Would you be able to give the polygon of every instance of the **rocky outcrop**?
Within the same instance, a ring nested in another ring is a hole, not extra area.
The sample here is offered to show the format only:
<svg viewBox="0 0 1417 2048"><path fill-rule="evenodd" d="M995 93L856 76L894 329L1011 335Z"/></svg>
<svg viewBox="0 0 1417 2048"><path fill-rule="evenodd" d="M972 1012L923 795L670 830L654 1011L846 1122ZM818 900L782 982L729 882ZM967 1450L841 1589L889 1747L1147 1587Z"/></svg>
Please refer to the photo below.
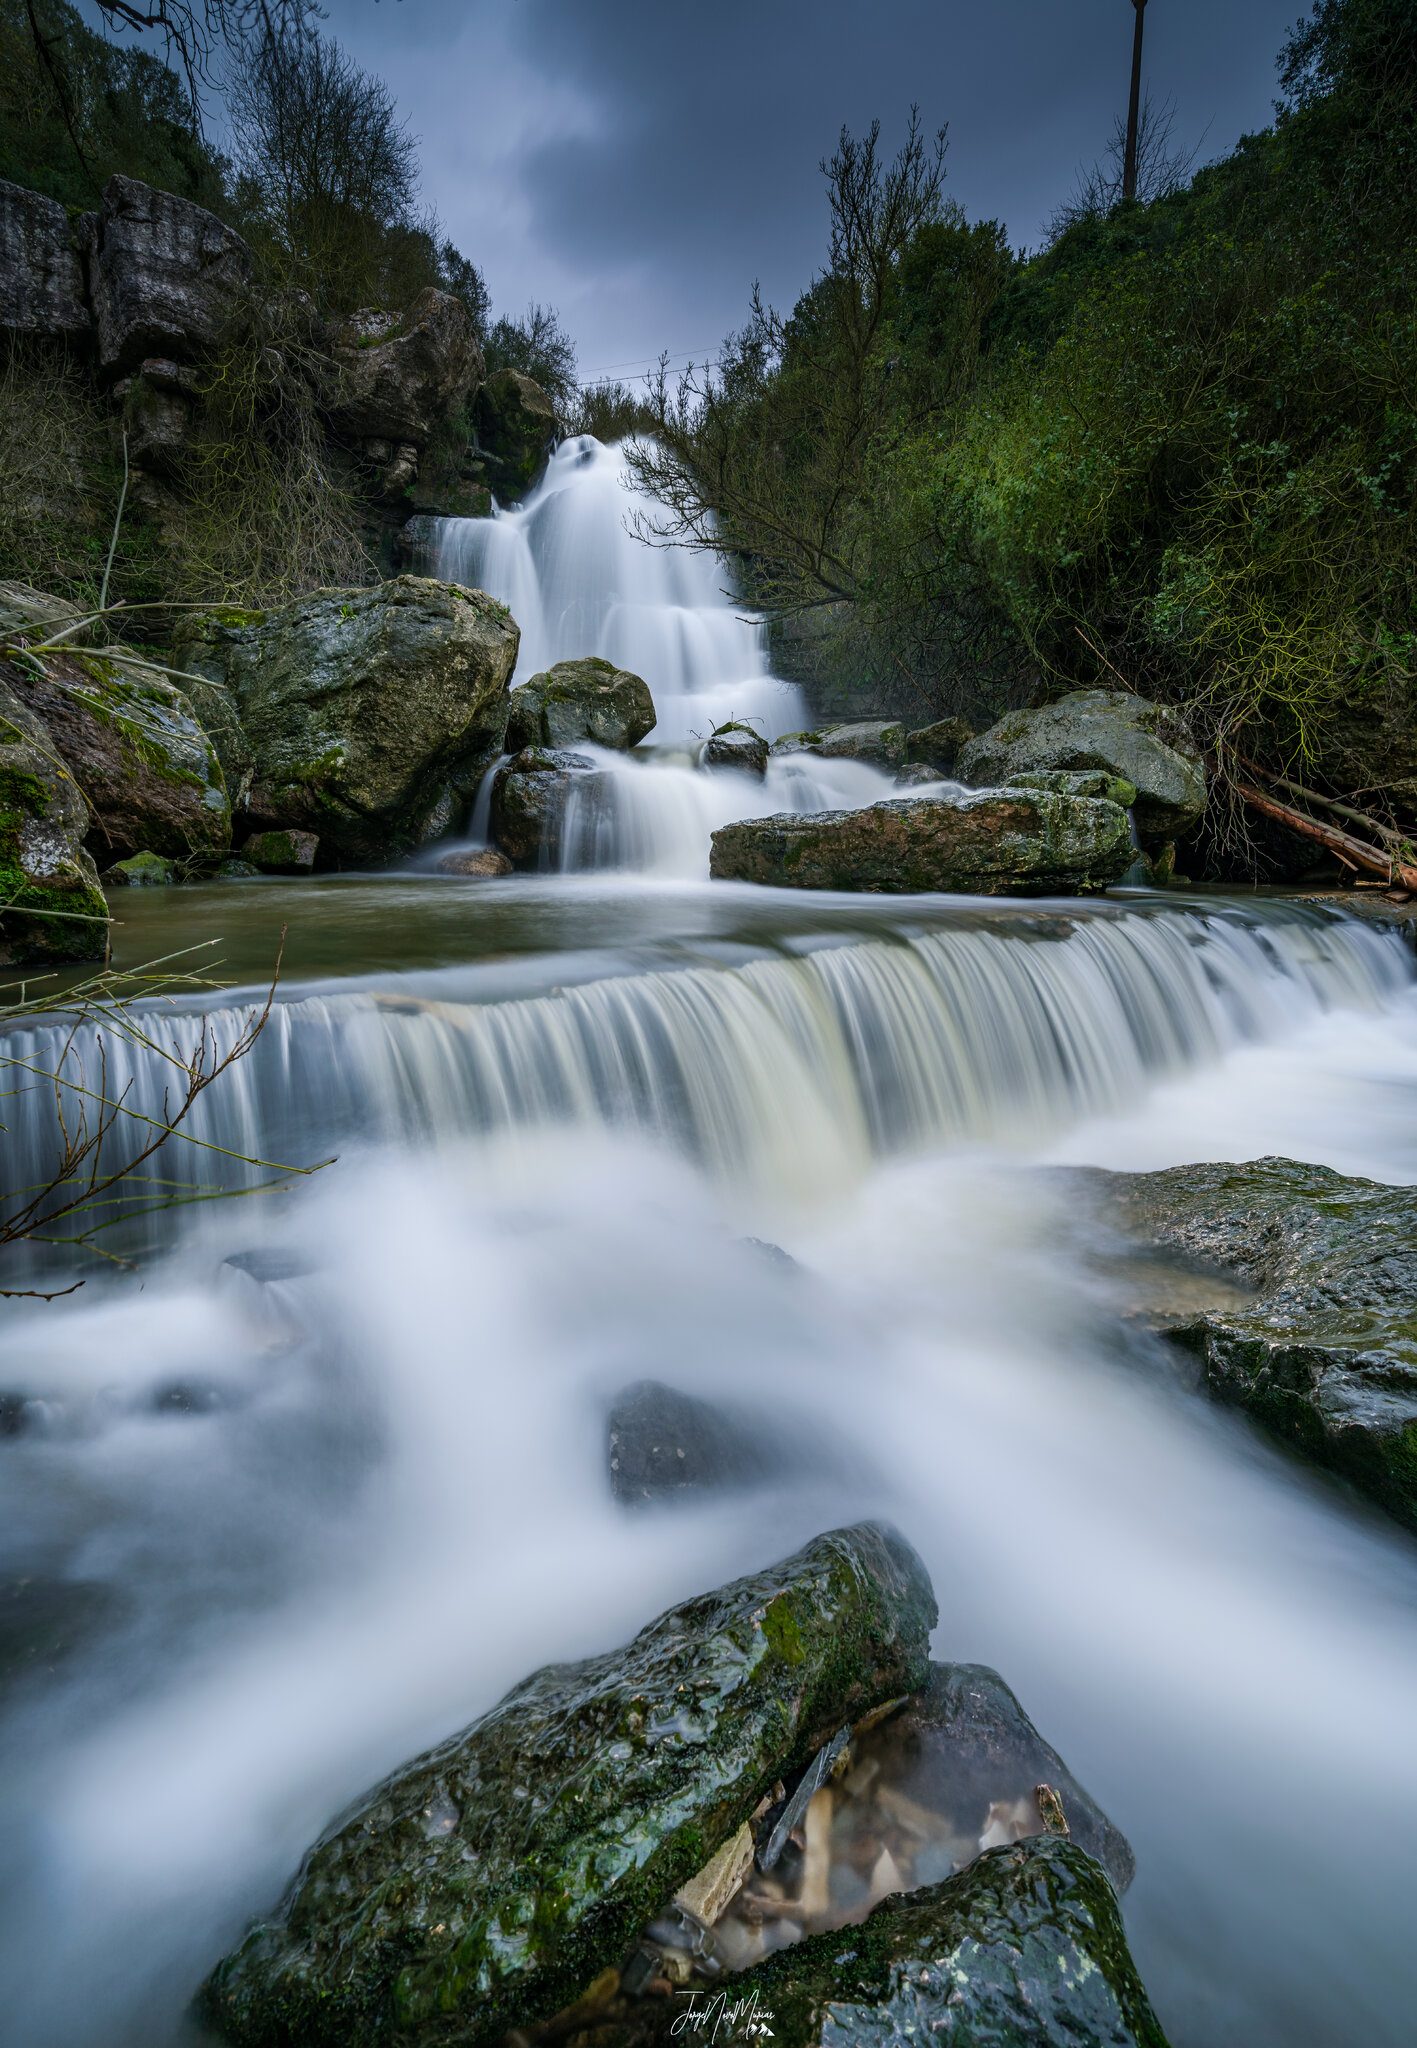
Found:
<svg viewBox="0 0 1417 2048"><path fill-rule="evenodd" d="M1206 803L1206 777L1202 758L1174 721L1157 705L1120 691L1094 690L1073 693L1041 708L1010 713L988 731L964 745L957 760L960 777L977 786L1001 786L1020 773L1041 770L1101 770L1136 787L1136 821L1143 835L1165 838L1185 831L1199 821Z"/></svg>
<svg viewBox="0 0 1417 2048"><path fill-rule="evenodd" d="M374 587L319 592L266 613L217 612L195 615L179 631L177 666L206 678L228 720L222 743L232 758L239 744L250 764L247 813L257 825L291 826L320 835L322 857L349 862L380 862L399 856L442 829L456 796L470 795L504 737L509 679L520 635L507 610L484 593L424 578L402 576Z"/></svg>
<svg viewBox="0 0 1417 2048"><path fill-rule="evenodd" d="M661 2040L705 2044L724 2038L724 2010L731 2006L745 2023L761 2022L781 2048L912 2048L927 2040L1001 2048L1167 2048L1131 1955L1116 1900L1100 1865L1073 1841L1045 1836L990 1850L959 1874L925 1890L889 1898L861 1925L816 1935L718 1987L699 1996L696 2016L679 1999L671 2012L656 2011L646 2027L596 2033L597 2048L623 2048Z"/></svg>
<svg viewBox="0 0 1417 2048"><path fill-rule="evenodd" d="M700 766L710 769L726 768L735 769L761 779L765 776L769 753L769 742L751 726L731 722L715 730L702 747L699 758Z"/></svg>
<svg viewBox="0 0 1417 2048"><path fill-rule="evenodd" d="M220 855L231 845L231 818L224 777L217 756L186 695L158 670L134 665L106 649L45 654L41 671L28 665L18 671L16 690L39 716L85 796L89 811L88 845L108 865L143 851L174 857Z"/></svg>
<svg viewBox="0 0 1417 2048"><path fill-rule="evenodd" d="M1114 803L1037 791L988 791L958 798L921 796L886 800L861 810L777 815L732 823L713 834L709 872L715 877L779 886L886 892L940 891L990 895L1066 894L1105 887L1123 874L1131 857L1127 817Z"/></svg>
<svg viewBox="0 0 1417 2048"><path fill-rule="evenodd" d="M520 496L539 475L559 431L554 407L548 395L530 377L509 368L490 375L477 394L475 416L479 446L490 463L494 491L502 499Z"/></svg>
<svg viewBox="0 0 1417 2048"><path fill-rule="evenodd" d="M81 259L72 239L68 216L62 203L0 179L0 332L21 338L86 343L91 326Z"/></svg>
<svg viewBox="0 0 1417 2048"><path fill-rule="evenodd" d="M114 374L136 369L146 357L186 360L218 343L251 282L251 253L242 239L203 207L123 176L113 176L105 187L101 210L94 219L89 265L100 365Z"/></svg>
<svg viewBox="0 0 1417 2048"><path fill-rule="evenodd" d="M1340 1475L1409 1528L1417 1526L1417 1191L1342 1177L1326 1169L1277 1158L1240 1165L1201 1165L1135 1175L1084 1175L1106 1221L1154 1256L1123 1274L1129 1295L1157 1327L1198 1360L1206 1389L1217 1399L1242 1408L1274 1439ZM1178 1266L1186 1277L1180 1306L1171 1299Z"/></svg>
<svg viewBox="0 0 1417 2048"><path fill-rule="evenodd" d="M206 2020L229 2042L323 2048L447 2042L475 2048L572 2003L607 1965L617 1965L645 1923L743 1827L778 1780L801 1771L836 1731L924 1680L935 1603L922 1565L896 1534L866 1524L821 1537L786 1562L673 1608L621 1650L533 1675L479 1722L395 1774L366 1798L312 1851L281 1907L212 1977L201 1999Z"/></svg>
<svg viewBox="0 0 1417 2048"><path fill-rule="evenodd" d="M650 690L641 678L602 659L591 657L561 662L515 689L510 696L507 738L509 748L537 747L564 748L591 742L614 750L627 750L651 733L657 719Z"/></svg>
<svg viewBox="0 0 1417 2048"><path fill-rule="evenodd" d="M424 444L443 421L463 408L484 376L483 359L473 320L460 299L431 287L421 292L403 314L370 310L355 315L335 330L332 339L339 383L331 414L342 431L361 443Z"/></svg>
<svg viewBox="0 0 1417 2048"><path fill-rule="evenodd" d="M83 796L41 721L15 687L24 672L14 661L0 659L0 960L4 965L101 959L107 949L108 909L93 862L83 845L90 818Z"/></svg>
<svg viewBox="0 0 1417 2048"><path fill-rule="evenodd" d="M563 749L523 748L498 774L491 801L491 834L497 845L519 868L554 870L561 866L572 805L595 805L602 781L593 758Z"/></svg>

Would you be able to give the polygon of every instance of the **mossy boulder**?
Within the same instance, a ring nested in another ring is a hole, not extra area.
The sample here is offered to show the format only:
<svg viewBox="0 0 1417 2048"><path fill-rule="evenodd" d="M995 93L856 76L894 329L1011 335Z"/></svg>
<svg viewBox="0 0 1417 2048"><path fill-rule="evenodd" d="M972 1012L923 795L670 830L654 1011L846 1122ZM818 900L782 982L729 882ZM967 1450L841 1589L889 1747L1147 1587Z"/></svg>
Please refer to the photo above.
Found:
<svg viewBox="0 0 1417 2048"><path fill-rule="evenodd" d="M274 1919L257 1927L207 1983L200 2002L204 2019L226 2040L262 2048L413 2048L437 2042L476 2048L574 2001L606 1965L618 1962L649 1918L744 1824L781 1775L803 1766L838 1728L923 1681L936 1605L920 1560L895 1533L869 1523L820 1537L788 1561L672 1608L622 1648L574 1665L548 1667L525 1681L479 1722L395 1774L363 1801L311 1852Z"/></svg>
<svg viewBox="0 0 1417 2048"><path fill-rule="evenodd" d="M1122 691L1091 690L1071 693L1041 708L1012 712L961 749L957 766L962 779L977 786L1001 786L1019 774L1040 770L1101 770L1134 785L1136 821L1143 834L1165 837L1185 831L1199 821L1206 804L1206 773L1202 758L1173 717L1152 702Z"/></svg>
<svg viewBox="0 0 1417 2048"><path fill-rule="evenodd" d="M1138 798L1135 786L1124 778L1099 769L1085 770L1047 770L1027 771L1011 776L1005 784L1006 788L1040 789L1068 795L1101 798L1130 810Z"/></svg>
<svg viewBox="0 0 1417 2048"><path fill-rule="evenodd" d="M953 775L961 751L973 736L973 729L965 719L952 715L907 733L906 757L909 762L922 764L944 775Z"/></svg>
<svg viewBox="0 0 1417 2048"><path fill-rule="evenodd" d="M74 645L88 637L86 627L55 652L31 656L16 669L15 689L40 718L84 794L90 812L89 845L108 865L144 851L175 857L224 853L231 841L231 819L225 778L217 754L188 695L160 670L126 657L112 646ZM24 612L49 622L62 617L61 632L78 625L83 616L75 605L17 585L0 586L0 632L8 620L21 638L33 642L36 629L23 626Z"/></svg>
<svg viewBox="0 0 1417 2048"><path fill-rule="evenodd" d="M1131 1954L1115 1896L1101 1865L1073 1840L1042 1836L990 1850L957 1875L924 1890L887 1899L861 1925L821 1934L779 1952L763 1964L699 1993L693 2010L684 1997L640 2026L595 2035L597 2048L639 2048L640 2043L678 2041L695 2047L729 2037L724 2014L735 2013L733 2039L748 2039L754 2022L782 2048L915 2048L934 2041L978 2048L1167 2048Z"/></svg>
<svg viewBox="0 0 1417 2048"><path fill-rule="evenodd" d="M765 737L748 725L732 723L715 730L702 747L699 758L701 767L712 769L731 768L761 779L765 776L769 754L769 745Z"/></svg>
<svg viewBox="0 0 1417 2048"><path fill-rule="evenodd" d="M241 862L254 872L285 874L309 874L314 868L319 844L317 835L288 828L274 828L250 836L241 849Z"/></svg>
<svg viewBox="0 0 1417 2048"><path fill-rule="evenodd" d="M1115 803L1038 791L987 791L958 798L921 796L889 799L860 810L777 815L734 822L713 834L710 865L712 876L779 886L893 893L935 891L990 895L1063 894L1102 888L1121 877L1131 856L1127 816Z"/></svg>
<svg viewBox="0 0 1417 2048"><path fill-rule="evenodd" d="M155 853L143 851L115 864L104 872L102 879L105 887L143 887L171 885L175 879L175 872L172 862Z"/></svg>
<svg viewBox="0 0 1417 2048"><path fill-rule="evenodd" d="M1205 1164L1136 1175L1090 1174L1084 1177L1108 1222L1165 1263L1137 1266L1134 1297L1158 1328L1198 1360L1205 1386L1216 1399L1242 1408L1274 1439L1343 1477L1410 1529L1417 1530L1417 1189L1379 1185L1287 1159L1263 1159L1245 1164ZM1170 1276L1178 1264L1186 1274L1181 1306L1172 1306ZM1204 1302L1207 1281L1216 1289L1212 1306Z"/></svg>
<svg viewBox="0 0 1417 2048"><path fill-rule="evenodd" d="M474 415L480 451L488 458L497 497L504 499L521 495L539 475L556 440L558 425L554 405L545 391L530 377L509 368L488 376L476 395Z"/></svg>
<svg viewBox="0 0 1417 2048"><path fill-rule="evenodd" d="M604 660L592 657L560 662L511 692L507 731L508 748L536 747L561 748L591 743L622 751L633 747L653 730L657 716L650 691L643 679Z"/></svg>
<svg viewBox="0 0 1417 2048"><path fill-rule="evenodd" d="M478 590L407 574L373 587L322 591L250 618L216 611L195 615L181 629L176 658L222 692L251 761L248 814L257 825L289 826L319 834L323 857L364 864L390 860L423 843L449 809L449 791L470 797L484 769L502 746L507 714L507 683L516 660L519 632L505 607Z"/></svg>
<svg viewBox="0 0 1417 2048"><path fill-rule="evenodd" d="M804 750L820 757L858 760L894 770L905 764L907 749L907 736L904 724L898 721L880 720L864 720L836 725L805 739Z"/></svg>
<svg viewBox="0 0 1417 2048"><path fill-rule="evenodd" d="M90 818L83 796L44 725L15 688L24 673L13 661L0 660L0 965L102 959L107 947L108 908L93 861L83 846Z"/></svg>
<svg viewBox="0 0 1417 2048"><path fill-rule="evenodd" d="M491 834L497 845L517 867L555 871L561 867L574 809L599 804L604 781L592 757L564 749L525 747L497 775L491 802Z"/></svg>

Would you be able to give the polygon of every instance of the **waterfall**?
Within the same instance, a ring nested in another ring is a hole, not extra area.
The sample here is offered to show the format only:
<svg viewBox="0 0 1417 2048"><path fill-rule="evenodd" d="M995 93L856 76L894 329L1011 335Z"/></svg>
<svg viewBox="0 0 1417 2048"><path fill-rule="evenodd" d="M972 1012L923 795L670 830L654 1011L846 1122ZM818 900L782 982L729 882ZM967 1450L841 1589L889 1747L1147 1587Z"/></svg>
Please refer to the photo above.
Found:
<svg viewBox="0 0 1417 2048"><path fill-rule="evenodd" d="M725 587L728 572L718 559L680 548L645 545L631 530L633 515L665 510L627 486L622 450L583 435L561 444L524 506L495 510L492 518L447 518L437 521L436 574L487 591L508 606L522 633L514 685L562 660L597 655L645 678L658 709L655 743L684 746L732 718L752 723L769 738L803 727L807 720L801 692L769 674L764 626L744 613Z"/></svg>
<svg viewBox="0 0 1417 2048"><path fill-rule="evenodd" d="M278 1003L257 1047L199 1102L188 1129L222 1153L171 1145L163 1169L198 1183L266 1178L228 1155L297 1164L354 1142L425 1142L571 1126L639 1131L707 1165L717 1176L801 1191L850 1182L877 1156L975 1142L1031 1144L1084 1118L1133 1108L1158 1080L1213 1062L1234 1046L1278 1039L1300 1022L1340 1008L1375 1009L1409 985L1408 956L1391 935L1292 909L1255 913L1098 909L886 926L887 936L716 965L619 974L512 1000L480 1001L472 971L452 970L427 994L418 983L350 992L326 986ZM114 1037L104 1045L108 1093L157 1115L172 1069L148 1047ZM11 1128L29 1178L39 1180L53 1135L53 1102L43 1093L20 1097ZM238 1037L248 1012L236 1005L196 1018L152 1017L151 1036L183 1053L203 1027L219 1047ZM7 1039L9 1056L48 1073L65 1038L61 1025ZM69 1076L92 1075L99 1058L92 1031L75 1040Z"/></svg>

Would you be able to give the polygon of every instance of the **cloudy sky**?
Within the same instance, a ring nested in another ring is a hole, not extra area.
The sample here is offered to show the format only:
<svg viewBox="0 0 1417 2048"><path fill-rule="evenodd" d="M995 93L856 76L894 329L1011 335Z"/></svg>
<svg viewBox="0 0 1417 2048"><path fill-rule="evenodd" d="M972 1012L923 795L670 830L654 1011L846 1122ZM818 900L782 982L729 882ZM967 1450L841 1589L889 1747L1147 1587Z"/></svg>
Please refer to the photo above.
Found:
<svg viewBox="0 0 1417 2048"><path fill-rule="evenodd" d="M498 309L520 310L531 297L556 304L577 342L582 375L636 376L658 351L703 356L740 319L755 277L775 302L788 305L822 260L826 220L818 164L844 123L860 131L876 116L893 145L915 100L928 127L949 126L948 188L972 215L1002 218L1016 245L1032 245L1083 161L1096 157L1126 99L1133 14L1129 0L695 0L325 0L329 28L363 64L385 75L422 142L425 190L456 243L482 267ZM1146 77L1155 99L1175 101L1175 138L1211 157L1271 118L1277 51L1303 0L1150 0L1146 17Z"/></svg>

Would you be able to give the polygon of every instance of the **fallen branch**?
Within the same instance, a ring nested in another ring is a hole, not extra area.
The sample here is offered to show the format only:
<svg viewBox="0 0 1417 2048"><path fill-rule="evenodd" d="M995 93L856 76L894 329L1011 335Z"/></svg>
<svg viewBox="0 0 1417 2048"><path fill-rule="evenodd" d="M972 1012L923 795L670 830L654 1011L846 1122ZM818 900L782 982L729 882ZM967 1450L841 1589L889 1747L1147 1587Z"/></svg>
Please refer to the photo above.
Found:
<svg viewBox="0 0 1417 2048"><path fill-rule="evenodd" d="M1368 830L1401 853L1407 851L1410 845L1409 836L1345 802L1316 792L1287 777L1266 769L1241 753L1235 757L1251 773L1309 804L1317 805Z"/></svg>
<svg viewBox="0 0 1417 2048"><path fill-rule="evenodd" d="M1375 848L1338 827L1315 819L1282 803L1246 782L1237 780L1234 786L1243 800L1256 810L1304 836L1314 839L1348 863L1391 882L1396 881L1417 892L1417 865L1400 860L1390 853Z"/></svg>

